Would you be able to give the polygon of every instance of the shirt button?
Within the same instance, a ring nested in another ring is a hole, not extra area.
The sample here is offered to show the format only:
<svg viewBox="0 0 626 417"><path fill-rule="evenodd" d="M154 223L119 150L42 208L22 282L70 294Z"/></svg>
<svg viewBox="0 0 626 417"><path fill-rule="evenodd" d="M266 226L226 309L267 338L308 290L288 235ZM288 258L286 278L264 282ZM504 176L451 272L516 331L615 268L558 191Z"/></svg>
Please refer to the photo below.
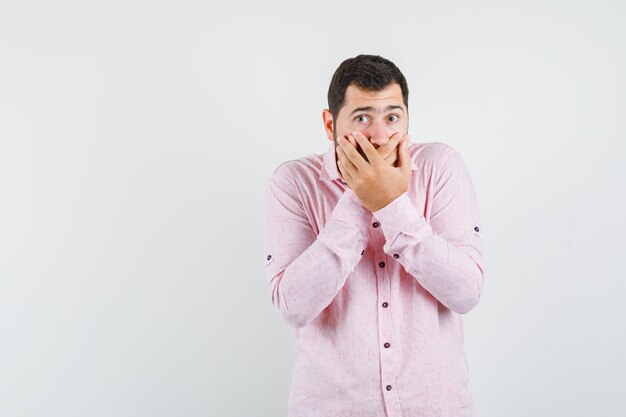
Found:
<svg viewBox="0 0 626 417"><path fill-rule="evenodd" d="M383 302L382 306L385 308L389 307L388 306L388 303L387 302Z"/></svg>
<svg viewBox="0 0 626 417"><path fill-rule="evenodd" d="M267 255L267 258L265 259L270 260L271 259L271 255Z"/></svg>
<svg viewBox="0 0 626 417"><path fill-rule="evenodd" d="M383 268L385 266L385 262L380 262L379 265L379 267Z"/></svg>
<svg viewBox="0 0 626 417"><path fill-rule="evenodd" d="M390 391L392 387L390 386L392 385L387 385L386 387L387 391Z"/></svg>
<svg viewBox="0 0 626 417"><path fill-rule="evenodd" d="M389 348L390 347L390 343L386 342L384 345L385 348Z"/></svg>
<svg viewBox="0 0 626 417"><path fill-rule="evenodd" d="M399 257L399 255L397 254L393 254L393 257L396 259L400 258Z"/></svg>
<svg viewBox="0 0 626 417"><path fill-rule="evenodd" d="M364 253L364 250L362 250L361 255L365 254Z"/></svg>
<svg viewBox="0 0 626 417"><path fill-rule="evenodd" d="M476 226L475 225L474 230L477 232L479 232L479 228Z"/></svg>
<svg viewBox="0 0 626 417"><path fill-rule="evenodd" d="M377 222L375 222L371 225L375 228L377 228L380 224L380 223L376 221Z"/></svg>

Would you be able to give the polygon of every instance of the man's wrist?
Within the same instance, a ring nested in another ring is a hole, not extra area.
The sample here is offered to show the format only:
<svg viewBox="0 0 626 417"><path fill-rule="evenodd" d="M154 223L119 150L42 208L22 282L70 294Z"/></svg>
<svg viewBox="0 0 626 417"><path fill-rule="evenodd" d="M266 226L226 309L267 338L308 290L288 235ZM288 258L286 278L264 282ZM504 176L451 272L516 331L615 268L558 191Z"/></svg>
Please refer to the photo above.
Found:
<svg viewBox="0 0 626 417"><path fill-rule="evenodd" d="M423 215L421 215L411 201L407 191L402 194L387 205L372 213L375 218L379 221L386 239L391 240L401 232L408 231L420 240L434 233Z"/></svg>
<svg viewBox="0 0 626 417"><path fill-rule="evenodd" d="M363 224L369 222L372 216L371 212L365 208L354 191L349 188L347 188L342 195L339 200L333 211L333 217L340 220L345 223L349 223L359 227Z"/></svg>

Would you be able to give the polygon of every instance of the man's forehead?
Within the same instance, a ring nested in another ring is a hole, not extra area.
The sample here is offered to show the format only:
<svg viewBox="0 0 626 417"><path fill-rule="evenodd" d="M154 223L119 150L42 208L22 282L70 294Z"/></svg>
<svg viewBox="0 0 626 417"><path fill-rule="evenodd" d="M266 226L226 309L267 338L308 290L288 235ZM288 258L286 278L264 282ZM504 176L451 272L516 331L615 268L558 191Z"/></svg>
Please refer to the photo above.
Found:
<svg viewBox="0 0 626 417"><path fill-rule="evenodd" d="M389 105L397 105L404 108L403 98L401 90L398 84L393 84L382 90L376 91L363 90L354 85L350 85L346 90L345 97L345 106L353 107L362 106L365 102L374 107L381 107L381 109Z"/></svg>

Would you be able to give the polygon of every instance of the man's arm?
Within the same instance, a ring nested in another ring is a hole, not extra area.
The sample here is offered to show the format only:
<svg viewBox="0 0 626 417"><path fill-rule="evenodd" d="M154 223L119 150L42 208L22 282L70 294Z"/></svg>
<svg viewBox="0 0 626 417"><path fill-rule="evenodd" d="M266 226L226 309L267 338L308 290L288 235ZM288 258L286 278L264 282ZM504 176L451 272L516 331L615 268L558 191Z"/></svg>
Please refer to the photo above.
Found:
<svg viewBox="0 0 626 417"><path fill-rule="evenodd" d="M264 217L264 246L266 274L273 304L288 323L296 328L305 326L315 319L330 303L345 283L348 275L352 272L362 256L362 252L366 247L366 236L367 224L371 218L371 213L364 209L351 190L347 189L339 200L323 228L316 237L286 164L282 164L271 176L266 186Z"/></svg>
<svg viewBox="0 0 626 417"><path fill-rule="evenodd" d="M428 291L445 306L458 313L463 314L468 312L476 306L482 293L484 267L478 205L473 184L466 166L457 150L449 146L443 153L438 176L435 181L431 216L429 222L419 213L406 192L373 214L380 223L386 240L383 250L390 255L398 254L397 261Z"/></svg>

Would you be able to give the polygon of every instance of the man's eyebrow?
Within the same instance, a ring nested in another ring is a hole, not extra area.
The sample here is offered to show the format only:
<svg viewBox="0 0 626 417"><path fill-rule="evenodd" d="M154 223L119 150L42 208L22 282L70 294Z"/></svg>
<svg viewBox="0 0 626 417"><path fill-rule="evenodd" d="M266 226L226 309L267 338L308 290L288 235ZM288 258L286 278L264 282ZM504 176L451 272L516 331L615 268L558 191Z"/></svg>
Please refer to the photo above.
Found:
<svg viewBox="0 0 626 417"><path fill-rule="evenodd" d="M352 115L357 112L364 111L374 111L375 109L374 107L370 106L367 106L363 107L359 107L353 110L350 114L351 115ZM385 109L377 111L380 113L381 112L388 111L396 109L400 109L401 111L405 111L404 110L401 106L395 105L390 105L385 108Z"/></svg>

